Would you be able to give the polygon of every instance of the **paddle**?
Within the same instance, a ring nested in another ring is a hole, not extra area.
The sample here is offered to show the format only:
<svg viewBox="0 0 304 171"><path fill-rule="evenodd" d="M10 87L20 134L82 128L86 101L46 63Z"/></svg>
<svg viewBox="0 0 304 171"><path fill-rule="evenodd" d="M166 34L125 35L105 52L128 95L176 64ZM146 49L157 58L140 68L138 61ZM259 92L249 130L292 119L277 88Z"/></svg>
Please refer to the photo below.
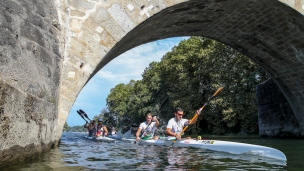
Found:
<svg viewBox="0 0 304 171"><path fill-rule="evenodd" d="M200 113L210 101L214 98L215 98L215 96L225 87L220 87L213 95L213 96L209 98L205 104L199 109L199 112L196 112L194 116L190 121L187 126L180 132L180 135L182 135L188 127L188 125L189 125L193 122L192 121L196 119Z"/></svg>
<svg viewBox="0 0 304 171"><path fill-rule="evenodd" d="M83 116L81 112L77 110L77 113L87 122L88 122Z"/></svg>
<svg viewBox="0 0 304 171"><path fill-rule="evenodd" d="M92 119L89 119L88 115L81 109L78 110L88 119L90 120Z"/></svg>

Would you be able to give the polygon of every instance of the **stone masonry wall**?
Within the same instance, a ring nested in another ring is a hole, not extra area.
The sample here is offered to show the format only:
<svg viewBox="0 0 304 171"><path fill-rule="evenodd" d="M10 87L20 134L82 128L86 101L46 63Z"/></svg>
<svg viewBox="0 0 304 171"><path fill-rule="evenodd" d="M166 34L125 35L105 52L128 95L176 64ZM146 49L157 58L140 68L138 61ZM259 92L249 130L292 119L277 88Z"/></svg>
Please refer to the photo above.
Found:
<svg viewBox="0 0 304 171"><path fill-rule="evenodd" d="M59 44L60 28L57 21L57 12L54 6L54 2L47 0L1 0L0 5L0 104L0 166L9 163L16 162L33 157L42 152L48 150L57 143L59 137L53 136L61 131L56 130L58 121L58 93L62 61L61 55L59 51Z"/></svg>
<svg viewBox="0 0 304 171"><path fill-rule="evenodd" d="M300 137L300 132L298 123L291 108L288 103L286 99L274 81L271 79L257 86L257 101L258 111L259 133L261 136L278 137L283 137L287 138L294 137Z"/></svg>

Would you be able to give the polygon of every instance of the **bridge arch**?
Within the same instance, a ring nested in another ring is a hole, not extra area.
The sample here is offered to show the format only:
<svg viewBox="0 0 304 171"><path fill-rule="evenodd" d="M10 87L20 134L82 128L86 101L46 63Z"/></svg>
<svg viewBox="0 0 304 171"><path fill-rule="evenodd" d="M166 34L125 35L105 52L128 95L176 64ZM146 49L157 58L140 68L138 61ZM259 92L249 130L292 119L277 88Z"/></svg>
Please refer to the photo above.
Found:
<svg viewBox="0 0 304 171"><path fill-rule="evenodd" d="M58 143L62 134L64 124L79 92L94 74L114 58L126 51L139 45L156 40L177 36L202 36L214 39L232 47L246 55L268 72L284 94L292 109L299 125L302 137L304 133L304 109L302 105L304 101L304 65L304 0L265 0L261 1L253 0L55 0L51 1L45 0L36 1L28 0L0 0L0 24L2 29L0 43L0 141L0 163L7 162L18 162L26 156L30 157L47 150Z"/></svg>
<svg viewBox="0 0 304 171"><path fill-rule="evenodd" d="M82 87L104 66L116 57L128 50L139 45L156 40L178 36L198 36L209 37L232 47L244 54L269 73L284 94L292 109L304 135L304 95L304 5L301 1L289 1L265 0L261 1L233 0L226 1L222 0L217 1L211 0L177 0L173 2L159 0L155 1L119 1L72 0L67 8L61 7L68 10L69 17L61 20L61 24L67 27L64 31L67 36L64 57L60 89L58 114L59 118L59 129L62 127L75 100Z"/></svg>

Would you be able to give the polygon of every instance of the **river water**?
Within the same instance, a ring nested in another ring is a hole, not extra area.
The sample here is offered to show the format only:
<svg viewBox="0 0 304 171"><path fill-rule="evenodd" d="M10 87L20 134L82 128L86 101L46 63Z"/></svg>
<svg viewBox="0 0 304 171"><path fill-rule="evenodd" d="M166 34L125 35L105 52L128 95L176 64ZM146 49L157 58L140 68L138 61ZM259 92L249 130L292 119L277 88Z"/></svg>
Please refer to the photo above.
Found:
<svg viewBox="0 0 304 171"><path fill-rule="evenodd" d="M304 171L304 140L270 139L264 139L257 137L211 137L214 139L247 143L261 145L275 148L283 152L287 158L287 163L280 161L264 157L246 154L242 155L237 155L225 153L209 151L201 149L191 148L178 148L147 146L143 146L121 141L116 141L116 143L111 143L95 141L86 139L84 133L78 133L64 132L60 144L58 148L53 149L49 152L41 155L34 160L7 167L0 168L1 171L55 171L94 170L163 170L209 170L213 171L226 170L236 170L240 171L247 170L279 170L300 171Z"/></svg>

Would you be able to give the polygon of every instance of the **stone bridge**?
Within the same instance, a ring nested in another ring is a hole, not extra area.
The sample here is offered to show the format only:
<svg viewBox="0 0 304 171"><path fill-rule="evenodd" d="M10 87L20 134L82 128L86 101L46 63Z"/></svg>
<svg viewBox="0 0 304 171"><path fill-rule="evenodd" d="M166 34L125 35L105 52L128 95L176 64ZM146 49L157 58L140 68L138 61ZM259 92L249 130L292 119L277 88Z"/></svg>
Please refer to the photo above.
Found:
<svg viewBox="0 0 304 171"><path fill-rule="evenodd" d="M283 93L289 103L298 122L301 135L304 137L304 71L304 0L155 0L22 0L0 0L0 7L0 58L0 157L0 164L13 162L43 151L47 151L50 147L56 145L61 136L62 130L71 108L77 96L86 83L104 66L117 56L139 45L161 39L179 36L198 36L209 37L232 47L244 54L270 74L273 79ZM16 150L21 152L16 155Z"/></svg>

